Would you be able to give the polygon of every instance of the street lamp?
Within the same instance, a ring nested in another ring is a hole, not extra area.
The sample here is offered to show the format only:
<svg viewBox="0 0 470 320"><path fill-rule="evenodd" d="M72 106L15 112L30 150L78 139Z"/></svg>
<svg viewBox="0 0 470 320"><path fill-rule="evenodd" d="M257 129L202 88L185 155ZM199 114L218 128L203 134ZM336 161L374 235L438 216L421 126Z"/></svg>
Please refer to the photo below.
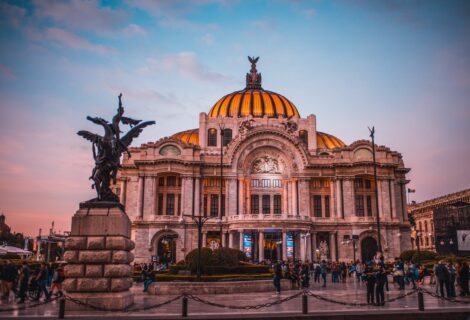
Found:
<svg viewBox="0 0 470 320"><path fill-rule="evenodd" d="M310 233L306 232L308 233L301 234L301 237L304 241L304 249L305 247L304 254L304 262L307 261L307 238L310 237Z"/></svg>
<svg viewBox="0 0 470 320"><path fill-rule="evenodd" d="M417 253L418 255L418 266L421 262L421 258L420 247L420 243L421 231L417 231L416 234Z"/></svg>
<svg viewBox="0 0 470 320"><path fill-rule="evenodd" d="M378 195L377 174L376 169L376 165L375 144L374 139L375 133L375 129L373 126L371 130L371 128L369 128L371 140L372 140L373 158L374 181L375 187L375 192L376 220L377 224L378 246L378 250L382 256L381 236L380 233L380 224Z"/></svg>
<svg viewBox="0 0 470 320"><path fill-rule="evenodd" d="M200 281L201 273L201 259L202 239L202 229L206 221L214 217L204 217L200 215L196 216L190 215L185 215L183 216L189 217L193 220L197 227L198 231L198 242L197 263L197 281ZM180 223L184 223L185 221L183 217L180 218Z"/></svg>
<svg viewBox="0 0 470 320"><path fill-rule="evenodd" d="M344 245L349 245L351 242L353 246L353 261L356 262L356 244L359 240L359 236L357 235L352 235L351 239L349 235L344 235L342 243Z"/></svg>
<svg viewBox="0 0 470 320"><path fill-rule="evenodd" d="M283 241L281 240L277 241L276 242L276 248L277 258L278 262L281 261L280 256L281 258L280 251L280 247L283 243ZM284 259L286 258L284 257L283 257Z"/></svg>
<svg viewBox="0 0 470 320"><path fill-rule="evenodd" d="M222 226L223 228L222 220L221 218L217 218L216 220L216 224L220 227L220 244L219 248L222 248L222 236L223 238L222 231Z"/></svg>

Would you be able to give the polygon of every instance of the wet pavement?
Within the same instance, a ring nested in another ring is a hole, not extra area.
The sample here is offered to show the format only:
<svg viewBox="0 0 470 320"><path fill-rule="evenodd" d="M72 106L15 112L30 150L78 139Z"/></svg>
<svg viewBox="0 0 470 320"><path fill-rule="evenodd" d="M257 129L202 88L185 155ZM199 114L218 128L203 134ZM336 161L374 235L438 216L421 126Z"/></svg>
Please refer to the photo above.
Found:
<svg viewBox="0 0 470 320"><path fill-rule="evenodd" d="M311 284L310 289L312 293L340 303L335 303L308 296L308 307L309 313L320 314L325 314L337 312L366 313L372 313L375 309L392 313L418 309L418 293L411 293L411 286L401 291L390 283L390 291L386 293L385 300L395 299L409 292L410 294L398 300L388 303L383 307L358 305L354 306L348 304L364 304L366 300L365 283L359 283L352 279L348 279L347 283L327 283L327 287L323 288L317 284ZM182 308L182 298L158 308L148 309L153 306L173 298L176 296L151 296L142 292L142 285L137 284L131 289L135 294L135 303L132 310L146 308L146 310L123 312L77 311L67 311L66 316L114 317L125 316L150 316L154 318L165 318L181 316ZM240 309L224 308L188 299L188 315L193 316L225 315L254 314L264 315L273 314L281 315L283 314L302 313L302 298L300 295L287 301L267 307ZM214 295L197 295L197 297L212 303L232 306L236 307L261 305L267 303L276 303L297 294L300 290L293 290L285 291L278 295L274 292L256 293L243 293L226 295L222 294ZM58 317L59 304L57 300L49 303L12 311L1 312L5 309L20 306L5 300L0 302L0 318L11 317ZM424 294L424 303L426 310L470 311L470 304L446 301ZM426 285L422 287L431 292L435 292L435 286ZM456 299L470 303L470 297ZM29 302L25 306L33 305ZM343 304L345 301L348 305Z"/></svg>

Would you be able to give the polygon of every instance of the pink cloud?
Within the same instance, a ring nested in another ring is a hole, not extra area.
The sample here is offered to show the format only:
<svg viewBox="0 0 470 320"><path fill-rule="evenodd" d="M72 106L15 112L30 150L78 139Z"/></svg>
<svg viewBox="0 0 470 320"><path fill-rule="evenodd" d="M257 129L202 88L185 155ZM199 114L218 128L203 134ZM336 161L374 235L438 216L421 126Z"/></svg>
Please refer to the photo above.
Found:
<svg viewBox="0 0 470 320"><path fill-rule="evenodd" d="M66 46L78 50L84 50L93 52L101 54L108 54L113 52L115 50L113 48L106 46L92 43L86 39L78 36L65 30L57 28L47 28L44 33L45 38L54 42L59 45Z"/></svg>
<svg viewBox="0 0 470 320"><path fill-rule="evenodd" d="M0 74L1 74L6 77L10 79L16 79L16 77L12 70L6 66L2 64L0 64Z"/></svg>

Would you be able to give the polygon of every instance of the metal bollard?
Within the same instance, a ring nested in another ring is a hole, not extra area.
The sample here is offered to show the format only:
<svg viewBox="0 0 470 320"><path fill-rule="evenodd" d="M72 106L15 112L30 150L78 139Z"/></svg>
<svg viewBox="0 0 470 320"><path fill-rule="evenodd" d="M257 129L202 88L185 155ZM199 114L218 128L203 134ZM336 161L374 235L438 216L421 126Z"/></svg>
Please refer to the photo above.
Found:
<svg viewBox="0 0 470 320"><path fill-rule="evenodd" d="M308 314L308 296L305 294L303 294L302 297L302 314Z"/></svg>
<svg viewBox="0 0 470 320"><path fill-rule="evenodd" d="M418 307L420 311L424 311L425 310L424 305L424 300L423 293L424 292L420 291L418 293Z"/></svg>
<svg viewBox="0 0 470 320"><path fill-rule="evenodd" d="M60 298L59 301L59 313L58 318L61 319L65 318L65 305L66 299L64 298Z"/></svg>
<svg viewBox="0 0 470 320"><path fill-rule="evenodd" d="M187 317L188 315L188 299L185 295L182 299L182 317Z"/></svg>

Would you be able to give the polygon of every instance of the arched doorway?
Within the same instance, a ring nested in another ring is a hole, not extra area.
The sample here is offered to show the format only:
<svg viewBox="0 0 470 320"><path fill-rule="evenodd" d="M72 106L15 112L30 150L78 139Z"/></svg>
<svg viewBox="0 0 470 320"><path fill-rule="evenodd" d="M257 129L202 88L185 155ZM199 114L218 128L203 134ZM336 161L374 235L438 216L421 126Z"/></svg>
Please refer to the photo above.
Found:
<svg viewBox="0 0 470 320"><path fill-rule="evenodd" d="M171 263L175 263L176 261L176 243L177 235L175 234L165 234L158 240L157 247L157 252L158 262L166 264Z"/></svg>
<svg viewBox="0 0 470 320"><path fill-rule="evenodd" d="M373 258L376 254L378 250L377 240L370 236L364 238L361 242L361 253L362 261L365 262L372 260Z"/></svg>

